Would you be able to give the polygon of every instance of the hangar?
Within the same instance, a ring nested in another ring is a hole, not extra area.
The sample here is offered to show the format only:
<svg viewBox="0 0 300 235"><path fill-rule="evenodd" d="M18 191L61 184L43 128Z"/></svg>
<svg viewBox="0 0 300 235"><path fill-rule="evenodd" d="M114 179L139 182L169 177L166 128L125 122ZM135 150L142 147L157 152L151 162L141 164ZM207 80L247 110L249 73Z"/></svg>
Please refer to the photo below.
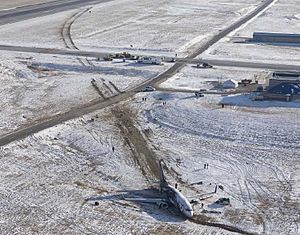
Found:
<svg viewBox="0 0 300 235"><path fill-rule="evenodd" d="M287 83L291 83L295 82L296 83L300 83L300 72L296 71L277 71L272 73L272 77L269 80L268 88L270 89L277 85L285 82Z"/></svg>
<svg viewBox="0 0 300 235"><path fill-rule="evenodd" d="M254 32L252 41L255 42L277 43L300 43L300 34L286 33L281 33L263 32Z"/></svg>

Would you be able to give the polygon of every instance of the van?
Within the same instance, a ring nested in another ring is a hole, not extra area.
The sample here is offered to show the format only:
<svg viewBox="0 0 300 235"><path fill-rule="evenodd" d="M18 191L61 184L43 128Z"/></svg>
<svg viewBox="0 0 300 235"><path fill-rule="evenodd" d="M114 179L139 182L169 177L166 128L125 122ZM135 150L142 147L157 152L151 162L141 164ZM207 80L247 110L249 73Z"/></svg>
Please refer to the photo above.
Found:
<svg viewBox="0 0 300 235"><path fill-rule="evenodd" d="M142 91L144 92L148 92L155 91L155 88L151 86L148 86L144 87Z"/></svg>

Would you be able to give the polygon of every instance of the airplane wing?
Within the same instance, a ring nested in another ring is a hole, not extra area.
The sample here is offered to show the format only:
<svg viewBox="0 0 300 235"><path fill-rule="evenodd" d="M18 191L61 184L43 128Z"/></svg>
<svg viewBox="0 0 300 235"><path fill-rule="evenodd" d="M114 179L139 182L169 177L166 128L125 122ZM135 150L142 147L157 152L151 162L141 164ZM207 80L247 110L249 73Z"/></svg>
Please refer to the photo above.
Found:
<svg viewBox="0 0 300 235"><path fill-rule="evenodd" d="M124 197L124 200L131 201L136 201L148 203L154 203L158 204L162 203L166 203L169 202L165 199L161 198L135 198L137 197L130 198Z"/></svg>
<svg viewBox="0 0 300 235"><path fill-rule="evenodd" d="M139 198L135 197L131 198L127 197L129 198L124 197L124 200L131 201L133 201L143 203L152 203L158 205L159 208L167 209L169 206L168 200L167 200L163 198Z"/></svg>

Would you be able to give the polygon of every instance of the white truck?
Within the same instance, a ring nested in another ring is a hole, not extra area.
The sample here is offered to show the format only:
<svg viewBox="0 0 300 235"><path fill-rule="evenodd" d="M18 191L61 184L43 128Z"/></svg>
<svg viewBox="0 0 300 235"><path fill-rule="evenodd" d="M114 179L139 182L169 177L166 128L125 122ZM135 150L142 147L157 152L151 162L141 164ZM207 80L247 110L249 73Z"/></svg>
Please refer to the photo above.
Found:
<svg viewBox="0 0 300 235"><path fill-rule="evenodd" d="M158 57L143 57L137 60L139 61L136 62L143 64L150 64L161 65L162 63L162 59Z"/></svg>

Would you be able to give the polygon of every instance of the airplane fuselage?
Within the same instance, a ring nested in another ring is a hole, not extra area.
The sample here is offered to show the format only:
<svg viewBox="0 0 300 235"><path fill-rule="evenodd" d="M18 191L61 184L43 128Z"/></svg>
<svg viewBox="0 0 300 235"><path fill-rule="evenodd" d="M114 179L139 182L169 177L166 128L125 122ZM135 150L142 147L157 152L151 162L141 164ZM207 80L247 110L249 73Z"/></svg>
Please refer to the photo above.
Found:
<svg viewBox="0 0 300 235"><path fill-rule="evenodd" d="M180 191L174 187L168 184L164 186L163 185L162 190L165 193L168 199L175 207L179 209L182 214L189 218L191 218L193 215L193 210L191 205L188 200L184 197Z"/></svg>

